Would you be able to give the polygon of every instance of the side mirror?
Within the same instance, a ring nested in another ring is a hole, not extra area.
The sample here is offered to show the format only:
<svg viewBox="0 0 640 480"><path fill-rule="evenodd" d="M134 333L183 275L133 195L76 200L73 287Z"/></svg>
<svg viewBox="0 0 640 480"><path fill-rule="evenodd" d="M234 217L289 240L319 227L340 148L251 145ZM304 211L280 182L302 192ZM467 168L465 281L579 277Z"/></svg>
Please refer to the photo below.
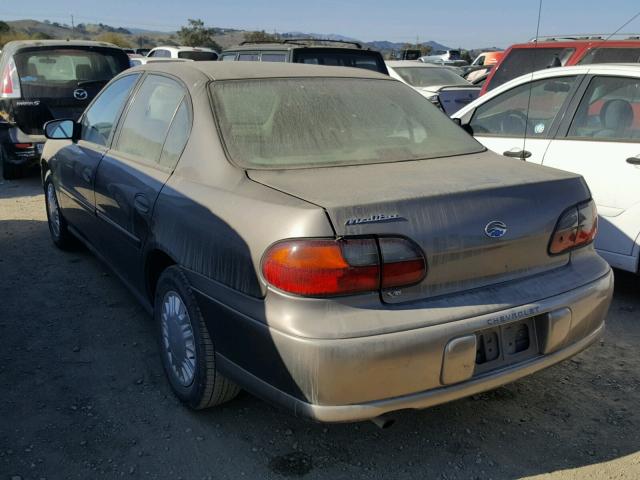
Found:
<svg viewBox="0 0 640 480"><path fill-rule="evenodd" d="M469 123L467 119L468 115L466 115L462 118L453 118L451 119L454 123L460 127L468 133L473 136L473 130Z"/></svg>
<svg viewBox="0 0 640 480"><path fill-rule="evenodd" d="M62 119L60 120L54 120L46 122L44 126L44 131L46 139L56 139L54 140L63 139L74 140L78 137L76 136L77 128L77 123L70 119Z"/></svg>

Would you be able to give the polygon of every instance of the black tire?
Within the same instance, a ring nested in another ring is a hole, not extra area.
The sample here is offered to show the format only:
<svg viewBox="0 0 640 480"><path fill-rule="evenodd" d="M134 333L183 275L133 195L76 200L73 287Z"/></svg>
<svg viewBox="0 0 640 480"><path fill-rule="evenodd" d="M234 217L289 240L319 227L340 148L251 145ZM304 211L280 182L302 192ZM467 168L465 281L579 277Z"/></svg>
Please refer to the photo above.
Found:
<svg viewBox="0 0 640 480"><path fill-rule="evenodd" d="M215 348L194 295L186 277L176 265L166 269L161 275L156 288L154 303L154 318L158 334L158 338L163 367L168 380L176 396L184 403L191 408L197 410L216 406L231 400L239 393L240 389L237 385L226 378L216 369L215 360ZM187 313L186 320L191 327L195 349L195 368L190 383L184 384L189 381L179 377L174 368L171 358L171 349L163 331L168 322L163 321L163 310L167 301L174 300L176 294L184 306Z"/></svg>
<svg viewBox="0 0 640 480"><path fill-rule="evenodd" d="M59 248L63 250L72 250L77 246L77 242L75 238L68 229L68 225L61 211L57 200L58 196L50 175L45 178L44 185L44 192L48 226L53 243ZM51 201L54 201L57 212L57 220L52 207Z"/></svg>

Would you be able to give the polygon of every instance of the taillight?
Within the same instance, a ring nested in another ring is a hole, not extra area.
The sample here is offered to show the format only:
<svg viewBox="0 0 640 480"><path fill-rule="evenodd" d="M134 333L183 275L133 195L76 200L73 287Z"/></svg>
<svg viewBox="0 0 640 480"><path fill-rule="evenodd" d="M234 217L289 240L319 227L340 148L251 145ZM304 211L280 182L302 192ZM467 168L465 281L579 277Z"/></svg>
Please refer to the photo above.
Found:
<svg viewBox="0 0 640 480"><path fill-rule="evenodd" d="M579 204L564 212L558 222L550 241L549 252L552 256L564 253L570 250L584 246L592 242L596 235L598 222L596 204L592 201Z"/></svg>
<svg viewBox="0 0 640 480"><path fill-rule="evenodd" d="M4 70L2 73L2 78L0 88L0 98L21 98L20 83L15 63L13 59L10 59L5 66Z"/></svg>
<svg viewBox="0 0 640 480"><path fill-rule="evenodd" d="M269 284L283 291L304 296L334 296L377 291L383 288L393 288L413 284L422 280L426 274L426 262L424 256L418 247L408 240L401 238L344 238L339 240L329 239L293 239L276 243L265 252L262 263L263 275Z"/></svg>

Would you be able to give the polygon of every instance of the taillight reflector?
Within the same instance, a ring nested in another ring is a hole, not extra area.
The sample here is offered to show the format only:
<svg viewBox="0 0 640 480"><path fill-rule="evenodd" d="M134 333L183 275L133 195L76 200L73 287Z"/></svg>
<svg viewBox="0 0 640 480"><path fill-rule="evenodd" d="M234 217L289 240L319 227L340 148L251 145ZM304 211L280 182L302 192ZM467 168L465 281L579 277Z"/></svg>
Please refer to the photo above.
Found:
<svg viewBox="0 0 640 480"><path fill-rule="evenodd" d="M408 240L400 238L344 238L339 240L329 239L294 239L276 243L265 252L262 263L263 275L269 284L283 291L304 296L334 296L377 291L383 288L392 288L416 283L423 279L426 273L426 262L422 253L417 246ZM382 254L382 261L379 252L379 247Z"/></svg>
<svg viewBox="0 0 640 480"><path fill-rule="evenodd" d="M595 202L591 201L577 205L566 211L560 218L552 236L549 246L549 253L552 255L558 255L579 247L585 246L593 241L597 233L598 220Z"/></svg>
<svg viewBox="0 0 640 480"><path fill-rule="evenodd" d="M20 98L21 95L19 78L14 60L10 59L5 66L2 75L0 89L0 98Z"/></svg>

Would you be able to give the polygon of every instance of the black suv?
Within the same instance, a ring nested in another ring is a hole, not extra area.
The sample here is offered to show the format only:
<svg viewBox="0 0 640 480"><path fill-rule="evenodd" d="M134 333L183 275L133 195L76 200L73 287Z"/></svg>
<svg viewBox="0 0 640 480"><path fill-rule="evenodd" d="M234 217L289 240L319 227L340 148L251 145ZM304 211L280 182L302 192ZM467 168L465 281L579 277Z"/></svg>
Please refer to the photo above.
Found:
<svg viewBox="0 0 640 480"><path fill-rule="evenodd" d="M6 44L0 56L0 156L5 178L16 178L27 167L38 162L45 139L42 128L45 122L53 119L64 118L77 119L91 101L107 82L122 71L129 68L129 59L124 51L112 44L100 42L54 40L40 41L14 41Z"/></svg>
<svg viewBox="0 0 640 480"><path fill-rule="evenodd" d="M218 61L250 61L299 63L362 68L389 75L383 57L379 52L365 48L359 43L333 40L301 38L303 39L287 39L280 42L243 42L239 45L223 51Z"/></svg>

